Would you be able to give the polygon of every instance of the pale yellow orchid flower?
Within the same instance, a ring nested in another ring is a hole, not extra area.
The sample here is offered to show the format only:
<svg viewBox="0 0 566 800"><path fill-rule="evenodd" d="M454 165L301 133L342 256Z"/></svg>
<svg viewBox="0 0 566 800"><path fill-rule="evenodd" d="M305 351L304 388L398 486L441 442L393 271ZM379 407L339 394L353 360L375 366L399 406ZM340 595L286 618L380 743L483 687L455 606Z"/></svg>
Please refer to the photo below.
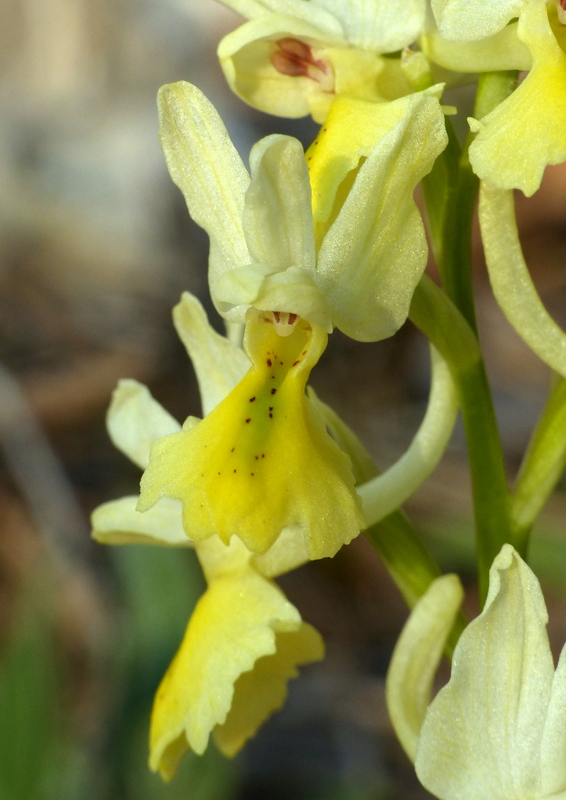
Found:
<svg viewBox="0 0 566 800"><path fill-rule="evenodd" d="M208 231L211 241L210 284L213 301L227 321L246 323L244 345L253 367L222 403L197 426L156 441L144 476L138 510L147 512L162 496L182 501L185 531L198 542L216 534L227 544L235 533L255 553L267 552L285 527L301 526L309 559L333 555L365 526L348 458L328 435L323 417L304 395L310 371L325 348L327 333L334 324L357 339L374 340L393 334L407 317L412 292L426 264L427 250L423 227L412 196L415 184L427 172L447 140L437 98L431 93L415 94L388 105L388 114L380 115L374 105L353 100L359 136L345 158L332 161L332 139L320 144L321 158L311 155L317 189L329 191L333 205L318 213L318 194L314 202L317 229L315 233L309 172L301 145L291 137L273 136L259 142L251 153L251 179L240 161L214 108L194 86L183 82L162 88L160 98L162 140L171 176L184 192L192 217Z"/></svg>
<svg viewBox="0 0 566 800"><path fill-rule="evenodd" d="M424 787L441 800L560 800L566 797L566 647L555 670L546 630L548 617L538 580L514 549L506 543L492 565L488 597L482 613L465 629L454 651L451 679L426 709L426 700L451 622L450 611L456 612L462 593L452 575L435 582L416 607L397 646L388 677L388 701L394 725L416 767L417 774ZM398 690L404 676L404 694Z"/></svg>
<svg viewBox="0 0 566 800"><path fill-rule="evenodd" d="M222 753L232 757L270 714L284 703L287 681L297 675L297 666L323 658L324 648L320 635L309 625L303 622L297 609L291 605L271 579L307 560L300 530L288 527L273 548L261 557L250 552L236 536L225 546L216 535L198 544L187 537L181 522L181 503L165 498L144 514L136 510L137 497L128 497L99 506L92 515L93 537L104 544L141 543L168 546L194 546L209 585L196 607L181 645L156 694L152 713L150 735L150 766L167 780L173 777L182 757L190 749L202 755L212 734ZM244 353L212 330L197 299L186 293L175 313L175 325L191 355L198 377L205 411L211 411L250 366ZM147 467L152 439L180 430L179 424L152 398L146 387L134 381L122 381L114 394L108 417L108 427L113 443L142 468Z"/></svg>
<svg viewBox="0 0 566 800"><path fill-rule="evenodd" d="M293 314L329 333L335 325L354 339L371 342L391 335L405 322L412 294L426 264L428 251L422 220L413 199L414 187L429 171L448 142L438 97L440 86L382 105L340 98L334 104L331 117L305 158L300 142L288 136L271 135L257 143L250 154L251 178L237 153L215 108L194 85L181 82L161 87L159 98L162 144L170 174L183 193L192 217L210 236L209 282L212 299L220 314L230 322L244 323L248 309Z"/></svg>
<svg viewBox="0 0 566 800"><path fill-rule="evenodd" d="M220 62L231 88L244 101L261 110L283 117L298 117L311 114L316 121L322 123L335 96L343 95L371 101L394 99L422 87L419 83L428 69L425 63L418 72L407 58L383 58L382 54L398 53L414 42L424 26L426 4L423 0L249 0L220 0L250 20L223 39L218 48Z"/></svg>
<svg viewBox="0 0 566 800"><path fill-rule="evenodd" d="M473 42L478 51L475 67L479 72L497 69L530 69L528 75L508 98L481 120L470 120L470 127L478 134L469 150L470 161L477 175L500 189L521 189L528 197L538 189L546 165L561 163L566 160L566 15L558 1L548 3L544 0L503 0L496 2L485 0L433 0L432 4L441 36L466 52L465 42ZM508 50L506 63L495 64L494 59L501 48ZM524 45L523 54L516 46L515 38ZM482 67L482 52L488 56ZM443 50L437 41L436 49ZM525 57L525 47L530 58Z"/></svg>

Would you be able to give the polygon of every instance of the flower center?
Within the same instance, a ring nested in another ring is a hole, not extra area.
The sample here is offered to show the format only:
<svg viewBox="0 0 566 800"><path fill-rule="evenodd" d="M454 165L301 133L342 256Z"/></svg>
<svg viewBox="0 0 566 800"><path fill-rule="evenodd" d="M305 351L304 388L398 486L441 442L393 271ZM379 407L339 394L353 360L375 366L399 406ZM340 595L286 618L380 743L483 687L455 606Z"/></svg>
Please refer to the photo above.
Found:
<svg viewBox="0 0 566 800"><path fill-rule="evenodd" d="M276 43L277 49L270 56L271 63L279 73L295 77L301 76L306 77L322 85L325 90L332 91L334 81L330 65L321 60L315 59L311 47L299 40L288 37L280 39Z"/></svg>
<svg viewBox="0 0 566 800"><path fill-rule="evenodd" d="M293 313L273 311L275 312L271 312L273 316L273 321L277 334L282 337L286 337L292 334L295 328L298 319L298 315Z"/></svg>

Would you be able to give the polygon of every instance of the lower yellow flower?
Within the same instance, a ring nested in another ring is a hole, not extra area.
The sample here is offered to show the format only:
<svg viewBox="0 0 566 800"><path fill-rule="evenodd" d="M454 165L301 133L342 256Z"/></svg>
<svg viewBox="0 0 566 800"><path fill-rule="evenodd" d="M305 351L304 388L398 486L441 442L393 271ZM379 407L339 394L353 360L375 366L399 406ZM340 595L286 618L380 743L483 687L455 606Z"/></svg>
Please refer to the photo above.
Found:
<svg viewBox="0 0 566 800"><path fill-rule="evenodd" d="M227 755L234 755L267 717L284 703L287 681L297 675L297 666L323 658L324 648L320 634L302 621L299 613L270 579L306 562L307 556L300 527L286 527L272 548L260 555L251 553L236 536L226 545L215 535L195 544L186 534L181 524L181 503L164 497L147 513L136 511L136 497L126 497L101 505L92 515L93 537L101 543L115 545L137 543L176 547L194 546L209 587L197 605L180 648L158 690L153 709L150 739L150 766L168 779L172 778L184 753L190 749L202 754L212 732L220 749ZM175 327L191 356L199 382L204 409L209 416L245 372L249 362L242 351L212 329L198 300L186 292L174 312ZM152 397L146 387L134 381L121 381L114 393L108 416L108 428L114 444L142 469L148 466L151 441L179 431L179 425ZM289 347L307 341L305 361L315 362L326 343L303 327L285 315L274 315L269 330L272 336L275 325L286 334L277 353L284 359L292 356ZM278 361L272 373L281 378L282 366ZM311 350L311 337L316 339L318 349ZM260 345L256 342L249 351L254 353Z"/></svg>
<svg viewBox="0 0 566 800"><path fill-rule="evenodd" d="M184 754L190 749L202 755L212 733L220 750L227 756L233 756L271 713L281 707L285 699L287 680L296 676L298 665L320 660L324 654L324 646L318 631L302 621L298 611L272 582L264 578L250 566L244 565L238 570L217 575L197 605L180 648L163 679L155 698L150 729L150 767L168 780L173 777Z"/></svg>
<svg viewBox="0 0 566 800"><path fill-rule="evenodd" d="M215 534L227 545L235 534L255 553L265 553L286 526L302 526L308 556L312 559L334 555L341 546L354 538L365 525L355 489L350 461L329 436L323 420L306 397L305 388L311 370L326 346L327 336L323 330L294 315L250 309L247 316L246 349L252 363L250 370L226 398L197 426L161 438L152 446L149 466L142 477L139 511L147 511L163 496L183 501L183 527L192 540L201 541Z"/></svg>

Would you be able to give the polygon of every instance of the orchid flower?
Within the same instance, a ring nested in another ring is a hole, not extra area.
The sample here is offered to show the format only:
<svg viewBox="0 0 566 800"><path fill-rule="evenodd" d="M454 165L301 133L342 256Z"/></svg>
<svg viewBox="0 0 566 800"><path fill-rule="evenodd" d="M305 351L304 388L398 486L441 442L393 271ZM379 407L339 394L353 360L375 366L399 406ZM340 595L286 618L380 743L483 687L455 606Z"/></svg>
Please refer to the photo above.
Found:
<svg viewBox="0 0 566 800"><path fill-rule="evenodd" d="M454 576L445 576L433 584L413 612L397 646L388 677L388 701L394 724L415 763L417 774L424 787L441 800L556 800L566 797L566 647L555 671L546 628L548 618L538 579L511 546L506 544L492 564L488 597L482 613L464 630L454 652L451 678L425 711L432 680L455 609L461 600L461 591ZM398 690L404 677L404 695Z"/></svg>
<svg viewBox="0 0 566 800"><path fill-rule="evenodd" d="M165 497L145 514L136 510L137 497L127 497L104 504L93 512L93 538L104 544L146 543L159 546L194 546L209 586L195 608L182 643L157 692L152 712L150 736L150 767L171 780L183 755L190 749L202 755L212 734L222 753L232 757L272 712L284 704L287 681L297 675L297 666L321 659L325 650L319 633L302 621L299 613L270 579L307 560L299 530L287 528L273 549L262 556L253 555L236 536L225 546L216 535L201 543L191 541L183 530L181 504ZM204 408L209 412L249 366L244 352L212 330L197 299L186 293L175 314L175 325L192 356L201 389ZM146 387L128 379L117 386L108 415L108 427L113 442L141 468L147 467L152 440L179 430L180 426L151 396Z"/></svg>
<svg viewBox="0 0 566 800"><path fill-rule="evenodd" d="M529 197L539 188L545 166L566 161L566 13L560 1L548 3L543 0L507 0L493 4L482 0L434 0L432 4L440 32L423 38L423 45L430 58L450 67L455 64L479 71L510 69L528 70L528 74L511 95L480 120L469 119L471 130L477 134L469 149L469 158L475 172L481 179L479 215L486 260L494 294L507 319L532 350L547 364L562 375L566 376L566 335L545 308L531 279L521 248L515 218L512 190L518 188Z"/></svg>
<svg viewBox="0 0 566 800"><path fill-rule="evenodd" d="M298 117L311 114L316 122L323 123L334 96L344 95L370 101L390 100L423 88L430 77L426 61L420 53L405 51L403 58L383 58L382 54L398 53L414 42L425 24L425 0L372 0L283 0L220 0L250 20L222 40L218 49L220 62L231 88L241 99L260 110L283 117Z"/></svg>
<svg viewBox="0 0 566 800"><path fill-rule="evenodd" d="M327 334L335 324L355 339L374 340L393 334L405 320L413 290L426 264L427 251L422 222L412 196L415 184L430 168L447 139L437 98L426 91L388 104L388 113L380 115L373 104L348 100L359 121L346 149L332 145L339 123L351 128L338 107L336 124L328 127L311 153L313 191L302 146L292 137L270 136L252 148L250 179L211 103L192 85L181 83L160 90L162 141L171 175L184 193L192 217L210 233L211 249L209 277L212 297L220 313L230 322L245 323L244 347L253 366L235 388L200 424L156 441L143 480L138 510L147 511L163 496L182 501L185 530L195 541L218 535L226 545L235 533L255 553L267 552L285 527L301 526L309 559L332 556L365 526L348 458L329 436L322 416L304 394L308 375L326 346Z"/></svg>
<svg viewBox="0 0 566 800"><path fill-rule="evenodd" d="M508 98L481 120L470 120L471 129L478 134L469 150L470 161L477 175L501 189L520 189L529 197L539 188L545 166L566 161L566 14L559 1L548 3L544 0L502 0L498 2L483 0L433 0L432 5L441 35L448 40L455 40L455 47L471 41L480 51L492 53L492 58L481 66L481 52L475 67L481 71L512 68L530 70L526 78ZM493 54L502 53L501 46L509 49L506 63L495 64ZM512 40L516 37L525 46L519 49ZM490 41L485 37L500 37Z"/></svg>

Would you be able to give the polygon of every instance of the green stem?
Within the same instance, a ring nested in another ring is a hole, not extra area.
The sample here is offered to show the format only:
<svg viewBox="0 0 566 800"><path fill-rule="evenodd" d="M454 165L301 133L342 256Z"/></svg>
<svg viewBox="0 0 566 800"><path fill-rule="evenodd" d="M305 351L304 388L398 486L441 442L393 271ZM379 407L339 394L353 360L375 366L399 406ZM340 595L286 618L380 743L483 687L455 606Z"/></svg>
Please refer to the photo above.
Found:
<svg viewBox="0 0 566 800"><path fill-rule="evenodd" d="M434 282L425 276L418 285L411 305L410 318L436 347L448 363L458 388L463 420L467 438L476 525L476 543L481 598L485 598L488 586L489 568L504 543L511 540L511 533L508 494L503 458L495 415L478 342L474 332L454 304Z"/></svg>
<svg viewBox="0 0 566 800"><path fill-rule="evenodd" d="M458 159L456 176L448 190L443 220L442 241L440 250L437 254L437 263L443 288L458 308L472 329L477 335L477 329L472 278L471 253L472 223L479 185L479 181L473 172L468 157L468 149L472 136L468 136Z"/></svg>
<svg viewBox="0 0 566 800"><path fill-rule="evenodd" d="M403 512L399 510L367 529L365 535L376 550L390 575L401 592L408 606L412 608L429 587L433 580L441 575L440 569L408 519ZM461 610L458 615L445 649L449 659L458 640L467 623L467 618Z"/></svg>
<svg viewBox="0 0 566 800"><path fill-rule="evenodd" d="M513 542L510 518L509 499L502 448L490 389L478 341L473 289L471 253L472 224L479 182L472 170L468 156L468 149L473 139L470 133L461 150L448 121L449 145L428 180L424 180L424 192L438 267L446 295L422 281L413 299L411 318L426 334L449 362L458 386L463 420L467 440L475 515L480 598L484 600L487 594L489 571L492 562L505 542ZM512 91L515 78L509 73L489 73L480 77L476 99L475 116L482 119ZM456 308L447 307L450 299Z"/></svg>
<svg viewBox="0 0 566 800"><path fill-rule="evenodd" d="M533 433L521 466L512 500L512 524L517 548L527 549L530 530L561 476L566 466L566 380L559 378L553 387L544 410Z"/></svg>

